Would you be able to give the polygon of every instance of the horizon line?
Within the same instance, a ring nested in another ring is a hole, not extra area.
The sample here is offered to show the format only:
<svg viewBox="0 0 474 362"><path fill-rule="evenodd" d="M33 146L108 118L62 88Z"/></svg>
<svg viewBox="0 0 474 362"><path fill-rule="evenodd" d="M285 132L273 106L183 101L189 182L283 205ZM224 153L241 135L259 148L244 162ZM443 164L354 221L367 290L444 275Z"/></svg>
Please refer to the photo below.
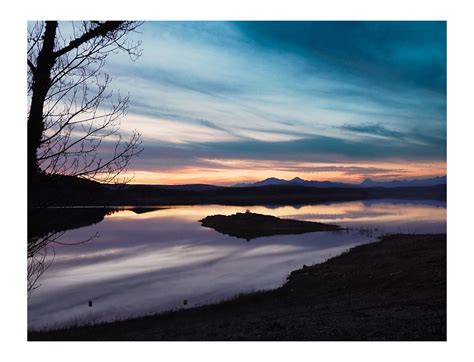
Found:
<svg viewBox="0 0 474 362"><path fill-rule="evenodd" d="M207 183L203 182L185 183L146 183L140 182L134 183L133 180L127 184L134 185L148 185L171 186L203 185L211 186L230 187L237 185L247 184L249 185L268 180L273 179L281 181L290 182L297 179L307 182L319 182L324 183L328 182L338 184L356 185L360 185L368 180L379 183L384 183L408 181L417 181L428 180L432 179L437 178L447 177L447 172L443 174L435 175L427 177L411 178L404 178L382 179L366 177L361 181L357 182L337 181L330 180L306 179L297 176L291 179L286 179L275 177L269 177L262 179L254 181L236 181L225 183Z"/></svg>

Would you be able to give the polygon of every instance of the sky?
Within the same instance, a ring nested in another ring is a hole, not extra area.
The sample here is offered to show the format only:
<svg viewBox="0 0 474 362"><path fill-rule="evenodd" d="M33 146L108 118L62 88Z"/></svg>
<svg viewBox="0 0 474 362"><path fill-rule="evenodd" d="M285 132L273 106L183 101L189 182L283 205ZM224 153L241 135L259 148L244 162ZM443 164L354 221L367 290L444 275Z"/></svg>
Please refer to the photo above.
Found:
<svg viewBox="0 0 474 362"><path fill-rule="evenodd" d="M256 181L270 177L359 182L366 178L381 180L423 178L446 174L446 22L287 22L164 22L145 22L131 38L142 41L143 55L134 62L122 53L109 57L105 68L112 78L111 88L130 95L130 106L121 126L125 135L135 129L142 133L144 152L132 162L126 174L134 176L133 183L175 184L204 183L223 185Z"/></svg>

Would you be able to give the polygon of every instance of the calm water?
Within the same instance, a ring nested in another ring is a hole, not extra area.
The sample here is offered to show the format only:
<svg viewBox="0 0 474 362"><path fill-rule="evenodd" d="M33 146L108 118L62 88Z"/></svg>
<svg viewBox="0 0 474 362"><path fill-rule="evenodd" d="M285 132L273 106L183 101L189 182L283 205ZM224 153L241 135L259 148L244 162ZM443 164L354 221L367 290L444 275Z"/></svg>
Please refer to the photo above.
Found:
<svg viewBox="0 0 474 362"><path fill-rule="evenodd" d="M374 241L379 234L396 232L413 233L446 233L446 203L430 201L411 202L387 200L338 203L320 205L271 207L259 206L246 207L209 205L197 206L180 206L139 214L129 210L121 211L108 216L98 224L66 232L61 238L60 242L69 243L86 239L98 232L100 236L80 245L54 245L54 260L39 281L40 286L28 296L28 321L30 329L48 328L123 318L218 301L243 292L277 287L284 283L289 272L308 264L319 263L356 245ZM355 229L348 231L309 233L300 235L285 235L257 238L250 241L224 235L200 225L199 220L209 215L243 212L248 209L253 212L287 218L334 223ZM88 306L89 299L93 301L93 307ZM187 306L183 306L183 299L187 299ZM369 234L360 229L370 229Z"/></svg>

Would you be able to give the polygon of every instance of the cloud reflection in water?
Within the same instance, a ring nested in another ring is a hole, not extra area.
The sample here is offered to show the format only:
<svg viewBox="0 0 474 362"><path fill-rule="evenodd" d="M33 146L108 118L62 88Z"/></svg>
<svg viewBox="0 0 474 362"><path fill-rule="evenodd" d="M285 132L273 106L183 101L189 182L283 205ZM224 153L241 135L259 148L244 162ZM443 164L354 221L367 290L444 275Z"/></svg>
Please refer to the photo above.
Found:
<svg viewBox="0 0 474 362"><path fill-rule="evenodd" d="M126 210L107 216L102 223L67 232L62 241L78 240L99 231L100 237L82 245L72 246L55 246L56 258L41 280L41 287L31 294L28 303L28 323L30 329L46 328L136 316L181 307L184 299L188 299L188 306L218 301L242 292L277 287L283 283L289 272L304 265L321 262L356 245L373 241L376 237L362 234L357 231L325 232L255 238L250 242L225 235L201 226L198 220L212 214L231 214L247 210L280 217L338 223L343 226L358 227L375 227L381 232L446 232L446 203L425 204L417 202L396 203L386 200L372 203L354 202L292 207L273 207L255 206L249 207L208 205L198 206L182 206L139 214ZM88 307L88 300L93 300L93 308Z"/></svg>

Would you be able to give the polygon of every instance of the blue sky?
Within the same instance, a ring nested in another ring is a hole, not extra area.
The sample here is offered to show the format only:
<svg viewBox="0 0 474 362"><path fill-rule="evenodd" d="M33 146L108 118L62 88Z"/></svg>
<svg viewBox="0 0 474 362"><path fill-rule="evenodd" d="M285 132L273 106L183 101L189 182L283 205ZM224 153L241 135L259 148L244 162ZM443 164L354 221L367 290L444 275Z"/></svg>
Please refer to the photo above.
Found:
<svg viewBox="0 0 474 362"><path fill-rule="evenodd" d="M446 22L332 22L146 22L133 37L142 41L143 55L134 63L123 55L110 56L106 67L113 79L112 88L130 93L131 101L128 115L121 122L125 132L135 128L143 134L145 150L140 157L132 162L130 172L135 174L137 182L175 183L202 182L226 184L239 181L249 181L268 176L294 177L299 176L308 179L358 180L368 177L383 179L419 177L445 174L446 167Z"/></svg>

